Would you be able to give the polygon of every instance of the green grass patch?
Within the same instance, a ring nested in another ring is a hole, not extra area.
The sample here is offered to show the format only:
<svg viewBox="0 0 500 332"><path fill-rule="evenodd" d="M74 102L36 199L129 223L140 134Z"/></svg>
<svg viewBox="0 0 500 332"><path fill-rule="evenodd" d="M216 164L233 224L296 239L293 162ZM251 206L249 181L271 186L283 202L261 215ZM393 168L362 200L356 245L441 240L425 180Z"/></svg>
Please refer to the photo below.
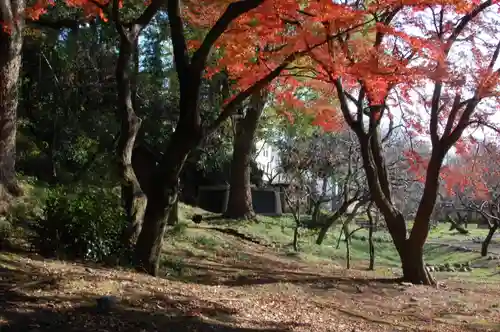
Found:
<svg viewBox="0 0 500 332"><path fill-rule="evenodd" d="M295 222L292 216L286 214L280 217L259 216L257 222L251 221L246 222L220 219L215 220L212 226L232 228L243 234L275 248L279 254L291 259L314 263L321 262L333 262L341 266L346 266L346 243L342 240L338 249L336 249L337 242L341 227L341 220L331 228L322 245L316 245L317 231L304 229L300 229L298 246L300 252L293 252L292 243ZM449 230L449 224L441 224L430 232L429 242L424 249L424 256L427 263L432 265L473 263L483 260L477 252L467 252L459 251L445 244L437 244L432 242L445 242L449 240L464 240L468 238L481 237L485 236L487 230L474 228L475 224L469 227L471 234L467 236L457 235ZM389 234L382 229L374 233L374 242L376 254L376 269L383 272L400 270L400 259ZM368 230L363 229L356 232L351 242L350 253L352 268L368 268L369 257L368 245ZM485 280L497 280L495 269L490 268L477 268L470 272L458 272L454 273L436 272L456 278L464 278L481 282ZM203 247L206 255L211 253L214 247L222 247L223 239L213 239L199 238L190 240L181 245L194 247L193 252ZM245 261L245 253L235 253L237 260ZM350 225L351 230L355 229L356 225Z"/></svg>

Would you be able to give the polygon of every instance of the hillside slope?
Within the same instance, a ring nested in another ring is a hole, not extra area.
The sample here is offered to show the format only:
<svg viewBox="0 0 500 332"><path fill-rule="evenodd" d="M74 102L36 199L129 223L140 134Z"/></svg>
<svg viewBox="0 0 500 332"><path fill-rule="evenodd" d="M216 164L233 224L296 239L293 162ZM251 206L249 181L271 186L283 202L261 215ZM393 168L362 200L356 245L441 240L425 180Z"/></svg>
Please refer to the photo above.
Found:
<svg viewBox="0 0 500 332"><path fill-rule="evenodd" d="M448 281L441 283L437 289L391 283L378 279L374 273L344 270L334 263L319 262L309 263L281 253L270 246L264 246L212 229L213 225L183 225L183 230L171 231L165 249L167 254L163 264L167 272L166 279L155 278L125 270L42 259L34 255L6 253L0 254L0 325L0 331L114 331L305 331L478 331L499 330L500 314L499 307L500 289L498 285ZM99 310L95 300L104 295L116 297L110 310Z"/></svg>

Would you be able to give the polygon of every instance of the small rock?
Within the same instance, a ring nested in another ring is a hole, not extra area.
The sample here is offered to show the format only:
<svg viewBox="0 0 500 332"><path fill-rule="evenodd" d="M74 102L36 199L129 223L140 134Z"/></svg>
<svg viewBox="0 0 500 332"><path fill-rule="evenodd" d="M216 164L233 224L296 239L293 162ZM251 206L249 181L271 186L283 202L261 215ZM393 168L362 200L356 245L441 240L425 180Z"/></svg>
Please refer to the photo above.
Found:
<svg viewBox="0 0 500 332"><path fill-rule="evenodd" d="M455 272L456 270L452 267L451 267L447 269L447 272Z"/></svg>
<svg viewBox="0 0 500 332"><path fill-rule="evenodd" d="M413 284L409 282L402 282L401 285L404 286L410 287L414 285Z"/></svg>
<svg viewBox="0 0 500 332"><path fill-rule="evenodd" d="M411 297L410 300L412 302L418 302L419 300L419 299L415 297Z"/></svg>
<svg viewBox="0 0 500 332"><path fill-rule="evenodd" d="M108 312L113 309L116 305L118 301L118 299L114 296L102 296L96 300L97 306L98 311L103 312Z"/></svg>

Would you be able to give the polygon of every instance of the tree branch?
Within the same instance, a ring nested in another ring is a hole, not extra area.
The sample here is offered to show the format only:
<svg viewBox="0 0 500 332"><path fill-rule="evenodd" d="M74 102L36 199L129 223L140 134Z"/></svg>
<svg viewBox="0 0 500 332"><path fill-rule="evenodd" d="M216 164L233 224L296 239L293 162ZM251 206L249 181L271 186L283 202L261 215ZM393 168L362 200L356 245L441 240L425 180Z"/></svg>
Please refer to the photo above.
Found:
<svg viewBox="0 0 500 332"><path fill-rule="evenodd" d="M192 57L191 62L192 70L197 73L203 70L206 60L213 45L217 40L226 30L233 20L245 13L256 8L264 2L264 0L242 0L229 4L226 10L210 30L204 39L201 45ZM178 1L169 0L169 7L171 2L175 2L178 3ZM169 15L170 17L170 10Z"/></svg>
<svg viewBox="0 0 500 332"><path fill-rule="evenodd" d="M69 19L69 18L57 20L50 20L46 18L41 17L37 20L35 20L28 18L25 19L26 23L37 26L44 27L57 30L64 29L70 29L74 30L79 29L80 25L87 23L95 23L91 20L87 20Z"/></svg>
<svg viewBox="0 0 500 332"><path fill-rule="evenodd" d="M170 25L170 32L173 46L174 60L178 78L181 86L181 91L185 91L189 62L189 58L187 53L187 49L182 20L180 12L180 0L168 0L167 8L169 25Z"/></svg>

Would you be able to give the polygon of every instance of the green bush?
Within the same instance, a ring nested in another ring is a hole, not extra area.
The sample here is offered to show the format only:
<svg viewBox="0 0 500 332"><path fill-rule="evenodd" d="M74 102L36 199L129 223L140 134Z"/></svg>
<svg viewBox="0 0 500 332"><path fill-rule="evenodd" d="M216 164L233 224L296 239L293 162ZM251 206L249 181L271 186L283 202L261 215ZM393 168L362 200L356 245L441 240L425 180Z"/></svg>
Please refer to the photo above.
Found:
<svg viewBox="0 0 500 332"><path fill-rule="evenodd" d="M126 224L126 220L119 196L108 189L96 187L72 188L59 187L48 192L42 216L37 219L34 224L34 234L32 240L33 245L42 255L68 259L81 259L93 261L107 261L111 257L119 258L124 252L120 242L120 236Z"/></svg>
<svg viewBox="0 0 500 332"><path fill-rule="evenodd" d="M0 249L8 245L8 242L11 235L13 231L13 228L11 224L7 219L0 216Z"/></svg>

